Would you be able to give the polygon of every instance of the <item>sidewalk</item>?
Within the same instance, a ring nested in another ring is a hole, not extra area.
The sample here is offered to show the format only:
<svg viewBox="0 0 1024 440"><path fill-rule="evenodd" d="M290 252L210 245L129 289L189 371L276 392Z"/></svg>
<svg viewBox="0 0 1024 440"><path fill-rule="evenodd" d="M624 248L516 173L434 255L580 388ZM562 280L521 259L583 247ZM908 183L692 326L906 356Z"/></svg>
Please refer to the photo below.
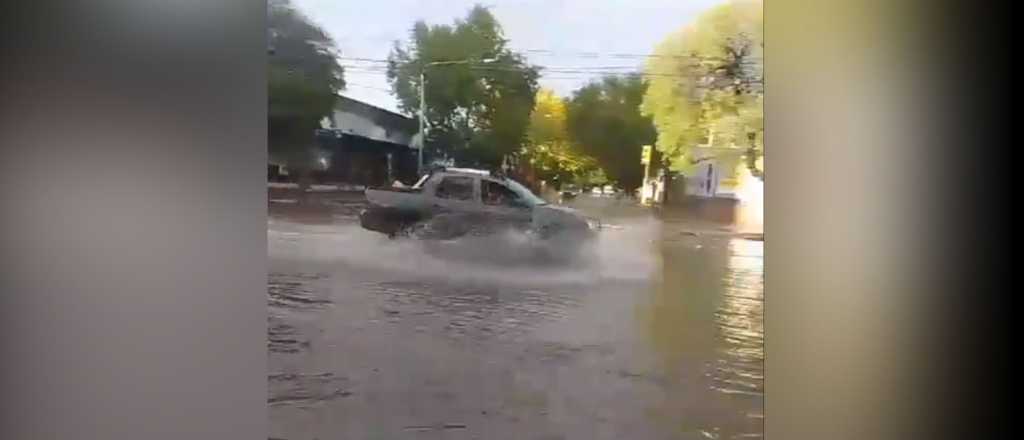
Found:
<svg viewBox="0 0 1024 440"><path fill-rule="evenodd" d="M281 185L268 187L268 218L284 220L307 224L324 224L345 223L355 221L359 213L366 205L365 193L361 190L317 190L303 193L299 191L297 186L292 187Z"/></svg>
<svg viewBox="0 0 1024 440"><path fill-rule="evenodd" d="M701 218L700 214L690 207L684 206L670 206L654 207L655 215L666 225L672 225L679 229L678 235L683 236L730 237L752 240L763 241L764 237L763 227L754 229L732 222L727 223L713 221Z"/></svg>
<svg viewBox="0 0 1024 440"><path fill-rule="evenodd" d="M366 189L365 185L341 184L315 184L311 185L307 192L334 192L339 191L360 192ZM296 190L300 187L297 183L283 182L268 182L268 188L275 189L292 189Z"/></svg>

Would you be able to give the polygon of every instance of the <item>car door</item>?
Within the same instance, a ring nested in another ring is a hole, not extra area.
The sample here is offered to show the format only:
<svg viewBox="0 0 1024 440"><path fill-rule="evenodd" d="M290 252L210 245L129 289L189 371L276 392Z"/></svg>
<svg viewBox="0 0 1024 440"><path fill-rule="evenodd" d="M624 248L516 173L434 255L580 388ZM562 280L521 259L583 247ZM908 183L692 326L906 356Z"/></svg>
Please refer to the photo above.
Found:
<svg viewBox="0 0 1024 440"><path fill-rule="evenodd" d="M529 204L520 199L519 195L502 182L490 179L481 179L480 183L481 201L482 209L486 216L488 222L497 227L508 227L523 228L528 226L531 220L532 210Z"/></svg>
<svg viewBox="0 0 1024 440"><path fill-rule="evenodd" d="M463 235L474 230L479 222L477 218L480 214L478 183L479 179L472 176L446 174L440 177L434 188L429 209L431 216L428 227L432 234L442 237L455 237Z"/></svg>
<svg viewBox="0 0 1024 440"><path fill-rule="evenodd" d="M476 180L473 176L451 175L444 175L437 183L434 190L432 209L435 213L468 213L478 209L478 202L479 198L477 188Z"/></svg>

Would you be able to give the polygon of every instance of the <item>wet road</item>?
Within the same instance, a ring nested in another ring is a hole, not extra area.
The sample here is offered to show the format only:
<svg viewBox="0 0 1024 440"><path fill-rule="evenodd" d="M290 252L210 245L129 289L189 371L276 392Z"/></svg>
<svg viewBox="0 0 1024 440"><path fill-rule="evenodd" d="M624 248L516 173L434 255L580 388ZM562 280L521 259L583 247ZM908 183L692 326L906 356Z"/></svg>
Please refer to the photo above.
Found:
<svg viewBox="0 0 1024 440"><path fill-rule="evenodd" d="M763 433L763 244L714 233L691 234L693 223L656 220L649 212L613 200L587 197L574 203L610 224L582 264L570 268L532 267L501 257L514 254L524 244L513 236L465 243L451 254L438 254L413 241L391 241L358 228L349 208L320 225L271 219L268 228L270 267L268 295L269 437L285 439L645 439L758 438Z"/></svg>

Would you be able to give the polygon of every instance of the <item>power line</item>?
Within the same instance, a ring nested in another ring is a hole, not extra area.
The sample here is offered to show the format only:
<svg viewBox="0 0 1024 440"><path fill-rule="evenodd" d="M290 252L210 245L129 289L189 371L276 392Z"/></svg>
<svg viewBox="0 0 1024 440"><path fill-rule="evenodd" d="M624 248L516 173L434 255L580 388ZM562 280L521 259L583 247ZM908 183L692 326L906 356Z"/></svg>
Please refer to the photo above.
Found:
<svg viewBox="0 0 1024 440"><path fill-rule="evenodd" d="M387 68L369 66L349 65L342 65L340 66L347 70L351 69L363 71L388 72Z"/></svg>
<svg viewBox="0 0 1024 440"><path fill-rule="evenodd" d="M562 51L558 51L546 49L515 49L511 49L516 52L545 56L556 56L576 58L601 59L601 58L622 59L643 59L656 58L685 59L694 58L694 55L678 55L646 53L622 53L610 52L576 51L572 50ZM344 59L372 62L389 62L385 59L381 59L361 57L338 57ZM747 58L761 59L761 56L748 55ZM710 57L704 56L701 58L723 58L721 57Z"/></svg>
<svg viewBox="0 0 1024 440"><path fill-rule="evenodd" d="M617 69L637 69L638 65L622 65L600 66L551 66L536 65L532 66L545 70L570 69L602 70ZM339 59L344 60L382 64L386 64L390 62L389 60L383 59L348 57L338 57ZM488 66L487 63L461 63L456 65L484 66ZM367 65L365 66L358 66L361 67L377 67L379 66Z"/></svg>
<svg viewBox="0 0 1024 440"><path fill-rule="evenodd" d="M336 58L342 60L359 61L368 62L383 63L387 63L390 61L386 59L367 58L361 57L348 57L340 56Z"/></svg>
<svg viewBox="0 0 1024 440"><path fill-rule="evenodd" d="M390 93L391 91L392 90L380 87L361 84L356 83L346 82L345 86L347 87L351 86L380 91Z"/></svg>
<svg viewBox="0 0 1024 440"><path fill-rule="evenodd" d="M612 75L633 74L648 77L689 77L686 73L666 71L656 72L650 71L640 66L621 65L607 66L555 66L531 65L522 67L498 66L482 63L477 64L459 64L471 70L492 71L523 72L537 72L543 74L577 74ZM388 66L376 65L342 64L343 68L350 69L356 72L376 72L387 73ZM377 62L387 62L383 60L373 60ZM741 64L750 64L749 60Z"/></svg>
<svg viewBox="0 0 1024 440"><path fill-rule="evenodd" d="M472 70L489 71L500 71L524 73L529 72L537 72L543 74L553 74L570 75L574 74L595 75L638 75L644 77L668 77L683 78L690 76L680 72L653 72L645 69L641 66L618 65L610 66L555 66L531 65L522 67L498 66L488 63L461 63L457 64ZM349 69L354 73L387 73L389 67L379 64L390 62L387 60L370 58L340 57L346 59L362 62L377 63L375 64L342 64L343 68ZM704 60L712 60L717 58L705 57ZM751 63L747 59L744 64Z"/></svg>
<svg viewBox="0 0 1024 440"><path fill-rule="evenodd" d="M599 70L595 68L594 70L564 67L556 68L545 68L540 66L536 73L543 74L547 73L558 74L576 74L593 76L598 75L637 75L647 77L674 77L683 78L689 76L681 73L659 72L651 72L645 71L637 67L633 67L632 70L611 70L607 69ZM502 67L478 65L466 65L465 67L471 70L486 71L524 73L534 71L527 67L525 68ZM354 73L366 73L387 74L387 69L382 67L370 66L348 65L342 65L343 68ZM585 78L588 76L579 76Z"/></svg>
<svg viewBox="0 0 1024 440"><path fill-rule="evenodd" d="M693 55L677 55L644 53L623 53L605 52L583 51L568 50L564 51L558 51L546 49L512 49L515 51L541 55L556 56L569 56L579 58L605 58L628 59L665 58L686 59L693 58ZM752 58L756 58L760 59L762 57L757 57L749 56ZM704 57L702 58L714 58L716 57Z"/></svg>
<svg viewBox="0 0 1024 440"><path fill-rule="evenodd" d="M688 78L689 76L681 74L659 73L636 71L558 71L550 73L560 74L562 76L543 75L544 71L540 71L542 79L589 79L604 76L637 76L649 78L663 77L674 78ZM386 70L348 70L351 68L346 68L346 73L359 74L369 74L386 76L388 74ZM471 70L499 72L522 73L526 72L525 70L509 69L473 69Z"/></svg>
<svg viewBox="0 0 1024 440"><path fill-rule="evenodd" d="M593 52L579 52L586 55L581 58L599 58L603 57L625 59L663 58L686 59L690 60L697 59L704 61L732 61L730 57L701 55L677 55L655 54L634 54L612 53L604 54ZM375 63L390 63L388 59L360 57L349 57L339 56L338 59L345 60ZM763 56L745 55L741 59L763 61ZM553 56L557 56L554 52L536 49L535 51L546 52ZM611 66L614 67L628 67L626 66ZM533 50L525 50L528 52Z"/></svg>
<svg viewBox="0 0 1024 440"><path fill-rule="evenodd" d="M542 55L561 56L569 56L577 58L609 58L632 59L687 57L684 55L671 55L651 53L631 52L608 52L591 50L573 49L553 49L531 48L523 48L511 47L516 52ZM404 42L406 38L405 34L399 33L392 36L378 36L372 37L368 36L346 35L338 40L350 40L371 41L375 42L384 41L399 41Z"/></svg>

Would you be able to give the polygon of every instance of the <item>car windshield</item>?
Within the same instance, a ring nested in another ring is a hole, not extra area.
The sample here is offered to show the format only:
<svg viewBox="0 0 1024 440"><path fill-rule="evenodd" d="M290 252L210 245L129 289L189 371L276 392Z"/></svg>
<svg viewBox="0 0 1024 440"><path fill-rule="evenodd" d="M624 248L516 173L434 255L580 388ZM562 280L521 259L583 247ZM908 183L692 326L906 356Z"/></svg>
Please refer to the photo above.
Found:
<svg viewBox="0 0 1024 440"><path fill-rule="evenodd" d="M532 193L529 189L515 181L510 179L506 179L505 182L510 189L514 192L524 201L531 206L538 206L548 204L544 200Z"/></svg>

